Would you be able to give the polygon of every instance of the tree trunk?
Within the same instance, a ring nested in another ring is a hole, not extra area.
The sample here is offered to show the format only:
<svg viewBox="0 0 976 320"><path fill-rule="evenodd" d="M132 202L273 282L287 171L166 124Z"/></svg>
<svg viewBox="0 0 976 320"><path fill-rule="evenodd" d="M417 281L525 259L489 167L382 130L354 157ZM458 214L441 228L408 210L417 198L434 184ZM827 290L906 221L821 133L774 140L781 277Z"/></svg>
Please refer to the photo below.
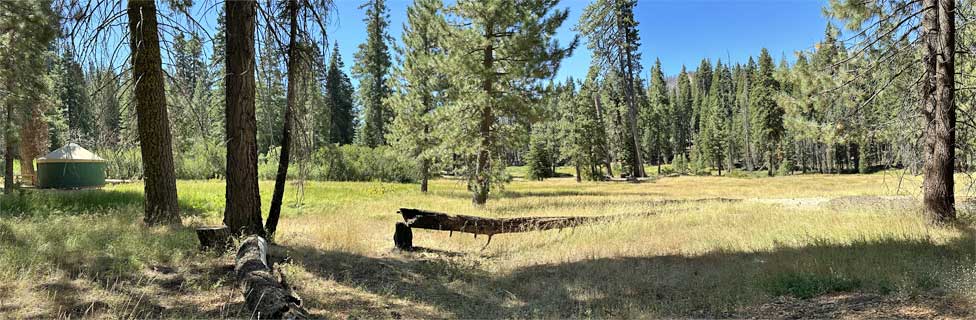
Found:
<svg viewBox="0 0 976 320"><path fill-rule="evenodd" d="M255 102L255 60L254 41L256 10L256 1L226 1L226 53L225 108L227 149L226 199L224 223L236 234L265 236L265 231L261 223L260 198L257 176L257 156Z"/></svg>
<svg viewBox="0 0 976 320"><path fill-rule="evenodd" d="M944 223L955 219L953 166L955 155L955 130L956 120L954 96L955 85L954 81L955 31L955 0L924 0L922 6L928 8L922 19L922 26L924 41L923 62L925 69L922 90L925 121L925 161L924 165L923 198L924 210L934 221Z"/></svg>
<svg viewBox="0 0 976 320"><path fill-rule="evenodd" d="M134 93L136 106L138 131L141 149L145 182L145 222L150 225L180 223L180 213L177 198L177 191L170 130L165 93L165 83L160 52L155 2L151 0L133 0L128 2L127 14L129 19L130 45L132 54L133 76L136 80Z"/></svg>
<svg viewBox="0 0 976 320"><path fill-rule="evenodd" d="M13 182L14 170L13 166L14 158L14 146L15 142L13 127L13 107L8 101L5 106L4 127L4 143L5 147L4 154L4 185L3 194L12 194L14 187L14 180ZM12 81L12 79L8 79L8 81Z"/></svg>
<svg viewBox="0 0 976 320"><path fill-rule="evenodd" d="M428 159L423 159L421 166L421 184L420 188L422 193L427 193L429 188L430 169L431 161Z"/></svg>
<svg viewBox="0 0 976 320"><path fill-rule="evenodd" d="M289 43L287 57L287 94L283 123L281 149L269 214L265 227L269 241L274 242L275 233L280 216L290 159L292 121L294 108L299 104L300 78L304 56L299 50L297 41L298 35L297 15L299 7L298 0L288 0L287 4L290 23Z"/></svg>
<svg viewBox="0 0 976 320"><path fill-rule="evenodd" d="M494 76L489 74L483 82L483 89L487 97L487 104L481 109L481 117L479 129L481 136L480 146L477 158L477 165L475 175L475 179L474 192L472 201L475 206L483 206L487 201L490 187L491 163L491 156L492 138L491 128L494 121L494 117L492 112L493 104L493 84ZM489 22L486 27L485 37L488 44L483 51L483 63L485 70L494 71L494 49L492 43L493 24Z"/></svg>
<svg viewBox="0 0 976 320"><path fill-rule="evenodd" d="M603 154L604 152L604 163L607 173L607 177L613 177L612 165L612 161L610 153L610 147L609 138L605 134L603 144L604 142ZM600 125L605 127L606 123L604 121L603 111L600 98L598 93L594 95L594 101L598 119Z"/></svg>
<svg viewBox="0 0 976 320"><path fill-rule="evenodd" d="M577 183L581 183L582 181L581 173L581 169L579 164L578 161L575 165L576 181Z"/></svg>

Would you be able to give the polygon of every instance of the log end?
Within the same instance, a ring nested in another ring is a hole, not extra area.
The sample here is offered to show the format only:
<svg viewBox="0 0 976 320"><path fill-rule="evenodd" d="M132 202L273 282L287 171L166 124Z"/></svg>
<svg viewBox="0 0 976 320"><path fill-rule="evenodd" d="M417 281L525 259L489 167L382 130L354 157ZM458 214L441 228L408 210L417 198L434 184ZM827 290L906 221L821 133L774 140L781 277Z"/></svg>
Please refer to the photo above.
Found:
<svg viewBox="0 0 976 320"><path fill-rule="evenodd" d="M410 227L404 222L398 222L395 227L395 231L393 239L396 248L402 250L413 250L412 239L412 232Z"/></svg>
<svg viewBox="0 0 976 320"><path fill-rule="evenodd" d="M225 251L232 247L233 247L233 236L230 230L227 226L207 226L197 228L196 231L201 246L201 250L212 250Z"/></svg>

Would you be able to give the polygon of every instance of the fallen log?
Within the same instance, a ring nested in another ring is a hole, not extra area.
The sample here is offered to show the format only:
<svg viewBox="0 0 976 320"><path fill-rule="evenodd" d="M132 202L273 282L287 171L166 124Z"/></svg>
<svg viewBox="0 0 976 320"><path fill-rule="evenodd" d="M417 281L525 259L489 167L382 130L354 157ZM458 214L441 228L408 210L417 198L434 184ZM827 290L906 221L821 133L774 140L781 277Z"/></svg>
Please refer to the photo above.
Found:
<svg viewBox="0 0 976 320"><path fill-rule="evenodd" d="M489 218L465 215L454 215L426 210L407 208L401 208L396 212L401 215L404 221L397 223L394 236L394 243L397 248L403 250L412 250L412 233L411 228L470 233L476 235L487 235L488 239L485 248L490 244L493 235L497 234L526 232L568 228L620 218L648 216L658 213L654 211L641 213L604 216L563 216L541 217ZM665 205L685 203L712 202L737 202L741 199L715 198L703 199L670 199L651 201L656 204Z"/></svg>
<svg viewBox="0 0 976 320"><path fill-rule="evenodd" d="M454 231L491 236L495 234L525 232L567 228L600 221L604 221L614 217L608 216L569 216L537 217L491 218L463 215L452 215L431 211L407 208L401 208L398 212L403 218L408 227L444 231Z"/></svg>
<svg viewBox="0 0 976 320"><path fill-rule="evenodd" d="M281 277L280 281L273 274L267 260L268 244L264 238L257 236L250 236L242 242L236 256L235 270L239 281L242 285L247 309L250 313L249 317L259 319L305 319L309 317L307 312L301 305L302 301L295 295L284 280L284 275L279 273Z"/></svg>
<svg viewBox="0 0 976 320"><path fill-rule="evenodd" d="M615 216L593 216L589 217L581 216L529 217L505 218L490 218L462 215L454 215L418 209L402 208L398 211L405 221L397 223L394 236L394 243L397 248L403 250L412 250L412 233L411 228L470 233L476 236L480 234L489 236L482 250L487 247L495 234L512 233L568 228L615 218Z"/></svg>

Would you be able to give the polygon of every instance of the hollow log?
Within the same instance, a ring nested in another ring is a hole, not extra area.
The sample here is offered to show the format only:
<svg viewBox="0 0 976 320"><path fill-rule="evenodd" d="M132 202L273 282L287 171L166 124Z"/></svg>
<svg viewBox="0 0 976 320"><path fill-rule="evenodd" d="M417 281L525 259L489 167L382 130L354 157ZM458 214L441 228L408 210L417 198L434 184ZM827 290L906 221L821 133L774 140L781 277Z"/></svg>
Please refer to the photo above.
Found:
<svg viewBox="0 0 976 320"><path fill-rule="evenodd" d="M218 250L222 251L227 250L233 246L233 238L229 228L226 226L210 226L206 227L202 227L195 229L201 246L201 250Z"/></svg>
<svg viewBox="0 0 976 320"><path fill-rule="evenodd" d="M242 285L249 318L266 319L308 319L308 313L301 305L302 301L297 297L287 285L282 276L281 281L273 275L272 270L268 263L267 257L268 253L268 243L264 238L257 236L250 236L242 242L236 256L236 262L235 269L238 279Z"/></svg>

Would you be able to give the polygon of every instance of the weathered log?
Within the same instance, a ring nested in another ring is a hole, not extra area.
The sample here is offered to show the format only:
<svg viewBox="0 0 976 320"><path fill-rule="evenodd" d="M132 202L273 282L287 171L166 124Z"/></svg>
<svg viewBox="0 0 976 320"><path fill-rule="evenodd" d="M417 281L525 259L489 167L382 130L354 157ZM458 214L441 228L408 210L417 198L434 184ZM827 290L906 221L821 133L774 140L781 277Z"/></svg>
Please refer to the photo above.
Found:
<svg viewBox="0 0 976 320"><path fill-rule="evenodd" d="M233 238L229 228L226 226L220 225L222 226L210 226L197 228L196 231L201 246L201 250L214 250L214 249L222 251L226 250L232 247L233 243Z"/></svg>
<svg viewBox="0 0 976 320"><path fill-rule="evenodd" d="M551 230L576 227L581 225L608 221L621 218L651 216L659 212L655 210L639 213L602 216L563 216L541 217L491 218L463 215L454 215L426 210L407 208L401 208L396 212L401 215L405 222L397 223L394 239L396 247L402 249L412 248L412 235L411 228L415 228L454 232L463 232L478 235L487 235L488 239L485 248L491 242L492 236L496 234ZM670 199L650 201L656 204L665 205L683 203L714 202L733 202L742 201L738 199L716 198L706 198L704 199ZM410 242L405 241L408 234Z"/></svg>
<svg viewBox="0 0 976 320"><path fill-rule="evenodd" d="M273 274L267 260L268 244L264 238L257 236L250 236L243 241L237 253L235 269L238 278L242 286L246 305L250 313L248 318L267 319L308 319L308 312L301 306L302 302L283 281L279 281Z"/></svg>
<svg viewBox="0 0 976 320"><path fill-rule="evenodd" d="M413 248L412 243L412 232L410 227L404 222L398 222L395 227L394 242L396 248L403 250L410 250Z"/></svg>
<svg viewBox="0 0 976 320"><path fill-rule="evenodd" d="M557 229L567 228L606 220L613 217L605 216L570 216L536 217L490 218L462 215L454 215L417 209L401 208L398 212L410 228L416 228L446 231L455 231L476 234L488 235Z"/></svg>

